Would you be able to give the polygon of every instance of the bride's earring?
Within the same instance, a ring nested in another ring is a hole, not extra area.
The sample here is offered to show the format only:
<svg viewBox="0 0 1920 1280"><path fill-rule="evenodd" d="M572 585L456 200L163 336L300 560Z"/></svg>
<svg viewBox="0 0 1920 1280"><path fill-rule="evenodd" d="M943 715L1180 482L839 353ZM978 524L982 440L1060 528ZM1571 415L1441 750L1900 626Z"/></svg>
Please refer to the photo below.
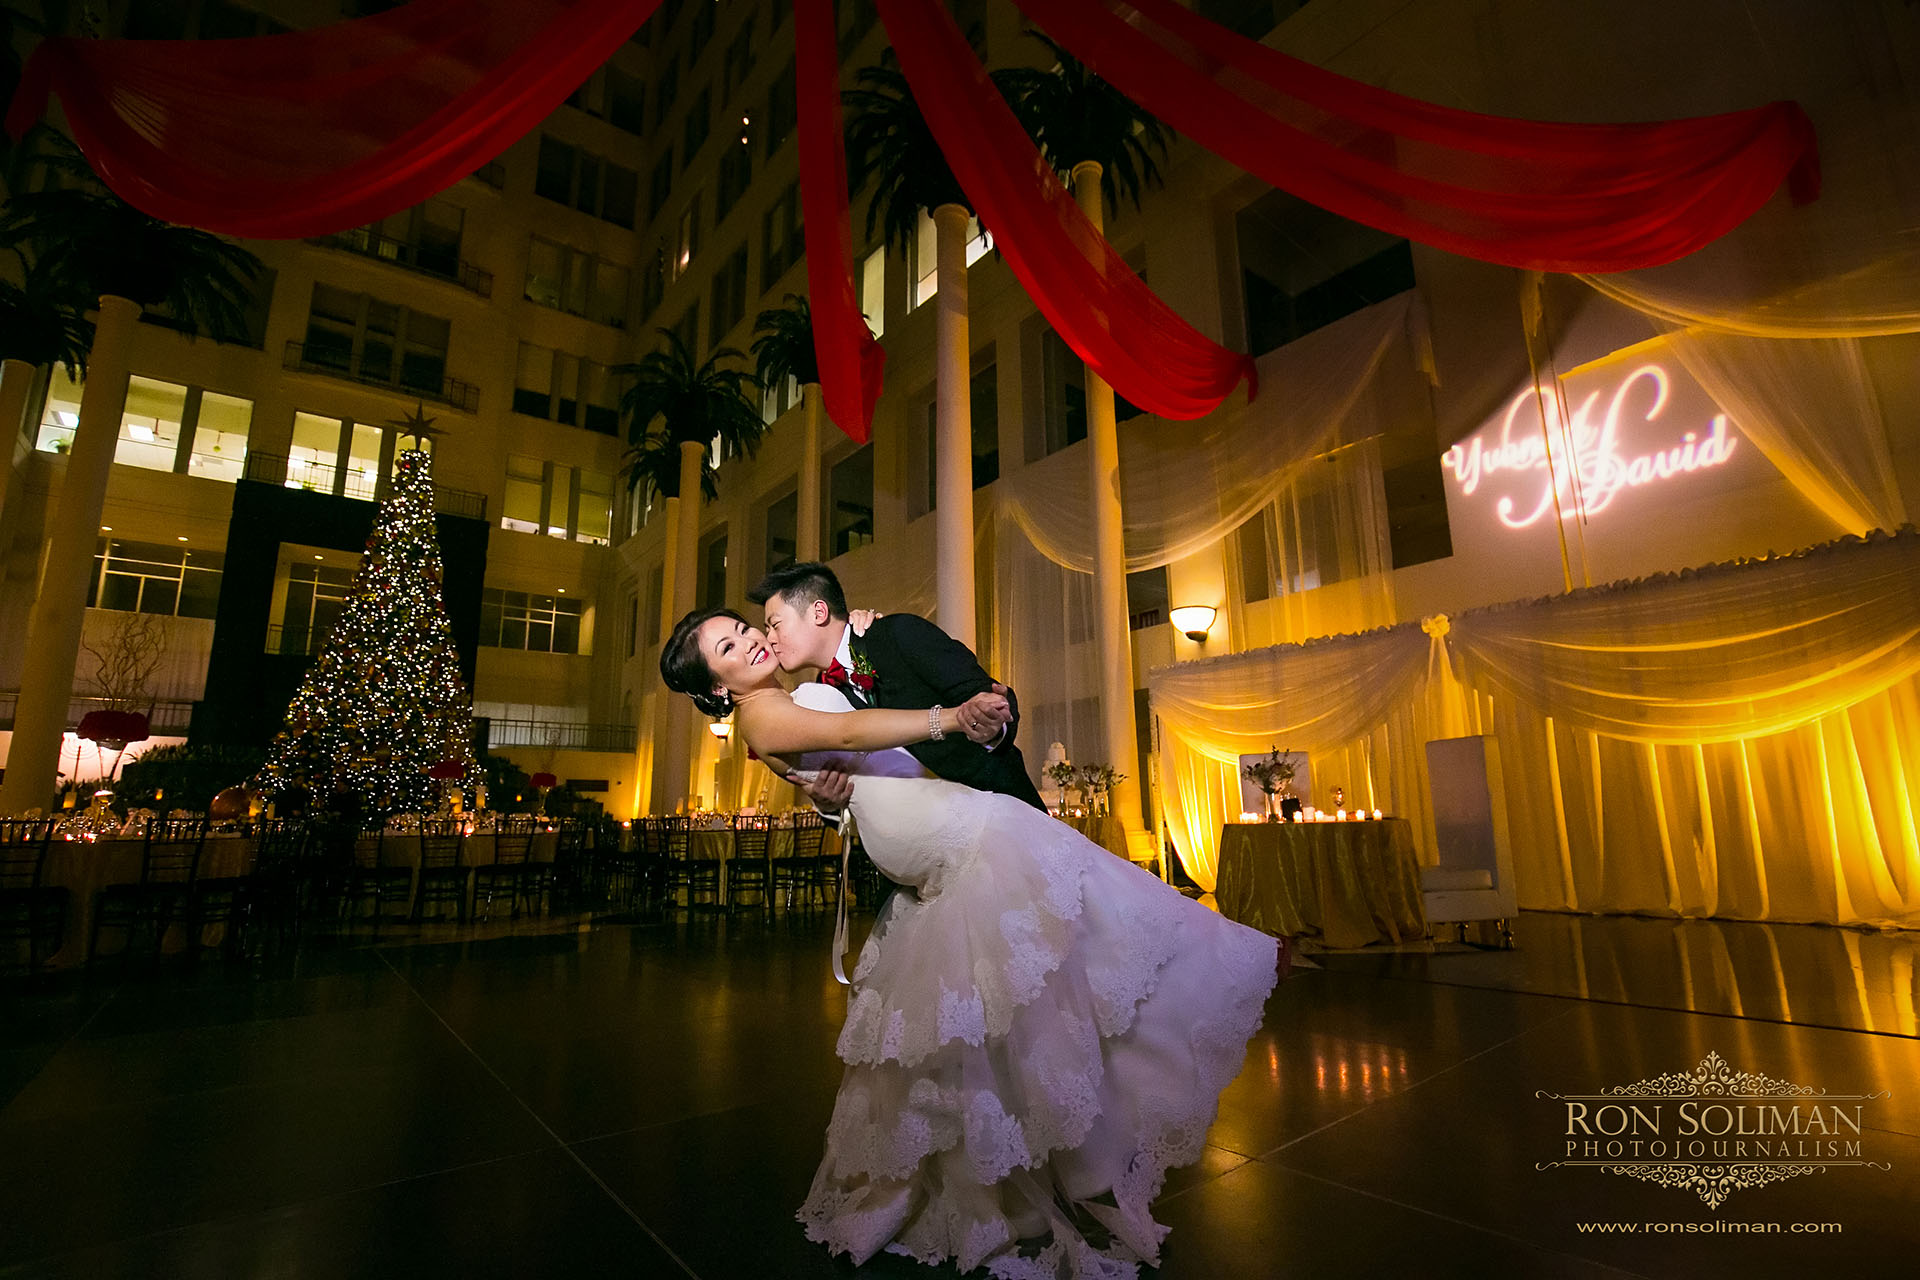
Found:
<svg viewBox="0 0 1920 1280"><path fill-rule="evenodd" d="M729 690L721 687L713 690L713 695L720 700L723 709L722 715L732 714L733 706L733 699Z"/></svg>

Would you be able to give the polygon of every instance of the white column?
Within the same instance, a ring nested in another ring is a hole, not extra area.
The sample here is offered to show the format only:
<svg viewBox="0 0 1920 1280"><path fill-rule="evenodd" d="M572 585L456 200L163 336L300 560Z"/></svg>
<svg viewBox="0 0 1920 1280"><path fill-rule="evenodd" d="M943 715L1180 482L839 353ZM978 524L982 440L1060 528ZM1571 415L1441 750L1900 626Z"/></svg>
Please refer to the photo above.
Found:
<svg viewBox="0 0 1920 1280"><path fill-rule="evenodd" d="M62 737L72 694L89 577L99 535L99 525L127 395L131 338L141 308L126 299L103 295L83 389L79 417L48 535L49 546L39 590L30 617L16 718L4 782L0 784L0 813L16 813L53 803Z"/></svg>
<svg viewBox="0 0 1920 1280"><path fill-rule="evenodd" d="M664 745L667 719L666 703L683 696L661 688L662 695L647 702L641 732L647 745L649 787L646 812L656 814L671 813L672 802L662 802L666 794ZM678 497L665 498L662 512L667 538L662 570L661 615L659 630L649 643L664 644L676 619L671 612L671 603L675 596L680 501ZM643 674L642 679L657 680L657 668L650 668Z"/></svg>
<svg viewBox="0 0 1920 1280"><path fill-rule="evenodd" d="M684 440L680 445L681 456L679 521L676 527L668 620L663 620L663 629L668 630L695 607L701 480L706 444ZM670 813L688 796L694 793L692 774L695 722L694 707L687 697L676 692L668 697L663 738L656 748L662 760L660 794L655 797L653 808L657 813Z"/></svg>
<svg viewBox="0 0 1920 1280"><path fill-rule="evenodd" d="M1094 635L1101 676L1103 754L1112 766L1129 776L1111 792L1111 809L1127 831L1130 847L1150 843L1141 815L1141 765L1136 735L1132 649L1127 600L1120 469L1113 391L1091 367L1085 369L1088 456L1091 470L1094 547ZM1072 170L1076 200L1097 231L1103 229L1102 168L1097 162L1082 162Z"/></svg>
<svg viewBox="0 0 1920 1280"><path fill-rule="evenodd" d="M35 367L23 361L10 358L0 362L0 439L5 442L0 444L0 529L4 529L4 515L10 500L15 461L20 449L20 435L25 408L35 375Z"/></svg>
<svg viewBox="0 0 1920 1280"><path fill-rule="evenodd" d="M969 324L965 252L970 214L963 206L948 204L931 211L937 234L935 487L936 495L937 622L945 631L976 651Z"/></svg>
<svg viewBox="0 0 1920 1280"><path fill-rule="evenodd" d="M822 400L820 384L811 382L801 386L803 414L803 439L798 476L796 546L796 560L802 562L820 561L823 519L820 468Z"/></svg>

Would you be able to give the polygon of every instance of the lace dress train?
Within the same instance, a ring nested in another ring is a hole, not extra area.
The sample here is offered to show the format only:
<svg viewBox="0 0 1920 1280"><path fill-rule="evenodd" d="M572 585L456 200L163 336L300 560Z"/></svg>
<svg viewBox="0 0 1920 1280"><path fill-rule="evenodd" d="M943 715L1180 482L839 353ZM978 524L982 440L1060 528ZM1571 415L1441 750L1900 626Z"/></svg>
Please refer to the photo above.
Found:
<svg viewBox="0 0 1920 1280"><path fill-rule="evenodd" d="M882 1249L1012 1280L1134 1277L1139 1262L1156 1263L1166 1230L1148 1212L1168 1170L1198 1159L1221 1092L1238 1072L1277 978L1277 940L1219 916L1025 803L931 779L859 778L854 800L869 851L883 870L914 890L895 894L862 951L837 1052L847 1065L829 1126L825 1155L799 1216L810 1238L862 1262Z"/></svg>

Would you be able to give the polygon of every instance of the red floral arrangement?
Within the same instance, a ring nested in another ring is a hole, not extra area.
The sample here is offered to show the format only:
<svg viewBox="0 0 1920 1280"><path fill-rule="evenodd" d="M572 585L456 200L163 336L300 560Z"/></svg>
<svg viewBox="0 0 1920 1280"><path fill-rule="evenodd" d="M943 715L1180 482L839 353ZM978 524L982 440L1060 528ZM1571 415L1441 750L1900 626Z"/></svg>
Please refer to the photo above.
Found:
<svg viewBox="0 0 1920 1280"><path fill-rule="evenodd" d="M558 780L554 775L548 772L539 772L532 775L530 779L530 785L537 789L544 788L551 788L557 785Z"/></svg>

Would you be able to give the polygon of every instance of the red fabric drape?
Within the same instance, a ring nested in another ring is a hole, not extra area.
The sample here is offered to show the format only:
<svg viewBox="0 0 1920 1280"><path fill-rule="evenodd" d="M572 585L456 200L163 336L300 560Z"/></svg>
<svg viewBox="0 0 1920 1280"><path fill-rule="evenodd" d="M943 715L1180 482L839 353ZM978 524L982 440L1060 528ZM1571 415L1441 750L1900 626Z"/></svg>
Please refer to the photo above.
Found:
<svg viewBox="0 0 1920 1280"><path fill-rule="evenodd" d="M424 201L490 161L552 113L652 14L660 0L414 0L386 13L308 31L248 39L181 41L47 39L32 53L5 124L17 138L45 109L49 92L60 95L72 134L103 181L126 201L157 217L239 237L274 239L321 235L365 224Z"/></svg>
<svg viewBox="0 0 1920 1280"><path fill-rule="evenodd" d="M1028 17L1120 91L1196 142L1273 185L1352 220L1468 257L1529 269L1569 272L1610 272L1668 263L1716 240L1751 215L1785 180L1798 201L1818 194L1817 154L1811 124L1796 103L1782 102L1724 115L1642 124L1557 124L1501 118L1436 106L1348 79L1221 28L1170 0L1014 0Z"/></svg>
<svg viewBox="0 0 1920 1280"><path fill-rule="evenodd" d="M838 427L854 441L864 443L870 438L872 417L882 383L885 355L860 312L854 278L847 170L842 124L835 17L832 0L796 0L794 8L801 192L811 313L825 410Z"/></svg>
<svg viewBox="0 0 1920 1280"><path fill-rule="evenodd" d="M1117 393L1149 412L1171 419L1194 419L1212 411L1244 377L1253 390L1254 362L1205 338L1148 289L1090 223L1042 157L984 71L955 22L939 0L878 0L877 8L917 102L957 179L1017 278L1058 333Z"/></svg>

